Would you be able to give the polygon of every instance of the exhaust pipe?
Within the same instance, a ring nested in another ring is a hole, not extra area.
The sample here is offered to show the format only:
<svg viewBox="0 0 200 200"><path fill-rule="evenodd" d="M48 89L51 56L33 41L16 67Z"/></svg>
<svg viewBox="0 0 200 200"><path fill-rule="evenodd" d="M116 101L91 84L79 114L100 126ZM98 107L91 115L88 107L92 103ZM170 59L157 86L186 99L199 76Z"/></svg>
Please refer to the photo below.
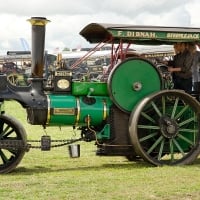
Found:
<svg viewBox="0 0 200 200"><path fill-rule="evenodd" d="M32 24L32 45L31 58L32 56L31 65L31 78L30 76L31 83L30 88L30 92L32 96L30 102L28 102L27 111L27 118L29 123L35 125L43 125L45 126L47 119L47 100L43 90L43 84L44 62L44 55L45 33L45 25L50 21L45 18L39 17L31 17L33 18L27 20Z"/></svg>
<svg viewBox="0 0 200 200"><path fill-rule="evenodd" d="M2 76L0 73L0 97L1 101L6 100L15 100L21 104L26 109L27 113L27 119L30 124L37 125L41 125L45 126L46 124L48 113L48 101L46 93L44 92L43 85L44 80L43 79L44 57L44 52L45 30L45 25L50 21L45 18L37 17L33 17L27 20L32 24L32 59L30 85L23 87L16 86L9 83L4 73Z"/></svg>
<svg viewBox="0 0 200 200"><path fill-rule="evenodd" d="M31 66L31 78L43 78L44 66L44 53L45 35L45 25L50 21L45 18L41 17L32 17L32 18L27 20L32 24L32 49L31 53L32 57Z"/></svg>

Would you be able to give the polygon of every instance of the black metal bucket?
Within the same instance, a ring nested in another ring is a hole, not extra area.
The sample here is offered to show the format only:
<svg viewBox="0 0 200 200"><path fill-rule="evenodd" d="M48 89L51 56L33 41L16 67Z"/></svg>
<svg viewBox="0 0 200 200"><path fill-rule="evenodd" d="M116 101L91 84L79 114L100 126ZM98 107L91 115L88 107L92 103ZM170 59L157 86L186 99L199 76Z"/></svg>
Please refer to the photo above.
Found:
<svg viewBox="0 0 200 200"><path fill-rule="evenodd" d="M80 157L80 144L73 144L68 146L69 152L71 158L76 158Z"/></svg>

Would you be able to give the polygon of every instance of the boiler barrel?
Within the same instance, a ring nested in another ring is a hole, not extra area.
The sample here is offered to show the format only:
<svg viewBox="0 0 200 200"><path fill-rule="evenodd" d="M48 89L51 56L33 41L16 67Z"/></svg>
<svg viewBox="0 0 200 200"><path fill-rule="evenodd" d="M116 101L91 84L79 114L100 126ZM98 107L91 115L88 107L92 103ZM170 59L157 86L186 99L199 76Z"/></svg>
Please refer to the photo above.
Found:
<svg viewBox="0 0 200 200"><path fill-rule="evenodd" d="M77 97L69 95L50 94L52 95L48 95L48 108L47 125L52 126L56 126L56 125L60 126L65 125L79 125L83 126L88 124L88 118L90 121L90 125L99 125L103 122L102 121L106 120L109 114L109 108L111 104L110 98L106 97L101 97L97 96L93 97Z"/></svg>

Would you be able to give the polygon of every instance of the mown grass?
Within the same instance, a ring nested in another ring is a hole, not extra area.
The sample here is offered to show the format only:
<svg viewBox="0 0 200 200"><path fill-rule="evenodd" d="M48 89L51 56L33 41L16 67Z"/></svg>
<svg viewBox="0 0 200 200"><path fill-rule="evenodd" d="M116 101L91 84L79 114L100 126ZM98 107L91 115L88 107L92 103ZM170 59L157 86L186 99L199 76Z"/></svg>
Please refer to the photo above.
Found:
<svg viewBox="0 0 200 200"><path fill-rule="evenodd" d="M27 153L22 161L12 173L0 175L0 199L23 199L61 200L59 199L75 200L79 199L86 200L108 200L112 199L121 200L158 200L162 199L167 200L198 200L200 197L200 159L197 159L193 165L185 166L167 167L154 167L147 163L142 161L134 162L130 162L124 157L99 157L95 155L95 146L93 142L89 143L80 142L81 146L81 158L70 158L67 147L65 146L46 152L36 149L32 149ZM41 126L32 126L26 123L26 116L25 111L17 104L13 102L6 102L6 112L14 116L24 125L28 135L28 139L39 139L44 132ZM61 127L61 130L56 127L47 129L47 134L51 135L53 139L61 138L63 139L72 137L73 133L72 128Z"/></svg>

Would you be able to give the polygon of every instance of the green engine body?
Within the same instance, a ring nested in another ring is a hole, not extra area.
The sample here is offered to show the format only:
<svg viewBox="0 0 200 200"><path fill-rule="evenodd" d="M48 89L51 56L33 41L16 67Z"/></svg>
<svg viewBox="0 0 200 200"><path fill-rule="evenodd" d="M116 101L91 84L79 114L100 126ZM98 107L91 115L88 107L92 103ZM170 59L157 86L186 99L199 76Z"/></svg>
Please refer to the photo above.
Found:
<svg viewBox="0 0 200 200"><path fill-rule="evenodd" d="M94 43L104 38L112 43L112 61L106 73L107 76L97 80L91 79L90 78L88 69L87 79L83 77L78 81L75 75L81 71L72 69L79 66L81 59L69 68L67 68L59 62L55 69L46 73L46 78L43 77L44 71L44 46L45 26L48 21L46 18L34 17L28 20L32 25L32 48L31 71L30 82L24 86L18 86L16 80L10 81L5 74L0 74L0 109L1 119L0 156L2 161L0 163L0 173L6 173L11 171L21 160L26 150L27 152L32 145L27 143L26 133L22 125L13 118L6 115L3 106L5 100L16 100L26 109L28 122L33 125L52 126L70 126L80 131L80 138L75 138L54 147L70 144L81 140L89 142L94 140L97 147L96 155L121 156L125 156L131 161L142 158L147 161L157 166L166 165L189 164L199 155L200 151L200 126L199 122L200 114L199 94L194 97L180 90L170 90L174 87L171 82L172 76L168 74L164 66L158 67L152 62L140 56L125 58L129 45L124 50L122 43L127 42L134 43L141 40L141 45L148 39L149 44L174 43L171 39L162 37L167 33L172 33L176 32L182 34L186 32L190 34L197 33L197 29L186 30L180 27L154 27L130 26L132 27L114 26L110 27L104 24L99 24L93 23L81 31L81 35L87 38L90 42ZM144 29L145 34L149 31L153 30L156 37L152 38L126 37L129 28L134 33ZM41 139L41 150L50 150L51 146L51 138L47 135L43 135ZM114 43L120 42L116 49ZM90 31L95 29L95 35ZM106 75L99 73L100 77ZM181 42L184 38L179 38ZM123 28L125 31L123 36Z"/></svg>
<svg viewBox="0 0 200 200"><path fill-rule="evenodd" d="M105 146L97 145L99 148L98 154L117 155L132 154L133 148L129 132L129 123L131 114L143 100L150 95L159 93L163 88L163 80L159 71L152 63L143 59L134 58L125 60L114 67L110 73L107 82L91 82L73 81L71 73L65 71L55 72L54 83L54 90L46 93L47 105L43 108L36 109L33 107L27 109L29 122L36 125L41 124L47 126L71 126L79 128L86 141L97 140L99 144L106 144ZM183 104L179 104L177 110L182 108ZM190 113L186 112L185 114L187 119ZM172 108L168 105L169 113ZM156 119L157 114L151 118ZM148 119L146 123L147 125L149 123ZM189 147L185 145L184 149ZM155 131L151 129L147 131Z"/></svg>
<svg viewBox="0 0 200 200"><path fill-rule="evenodd" d="M48 109L47 124L50 125L60 125L58 126L67 125L73 125L82 126L87 125L89 119L91 125L95 126L100 124L108 118L109 114L109 107L111 103L109 97L103 96L105 97L95 96L90 97L84 96L80 96L56 94L50 94L52 95L48 95Z"/></svg>

